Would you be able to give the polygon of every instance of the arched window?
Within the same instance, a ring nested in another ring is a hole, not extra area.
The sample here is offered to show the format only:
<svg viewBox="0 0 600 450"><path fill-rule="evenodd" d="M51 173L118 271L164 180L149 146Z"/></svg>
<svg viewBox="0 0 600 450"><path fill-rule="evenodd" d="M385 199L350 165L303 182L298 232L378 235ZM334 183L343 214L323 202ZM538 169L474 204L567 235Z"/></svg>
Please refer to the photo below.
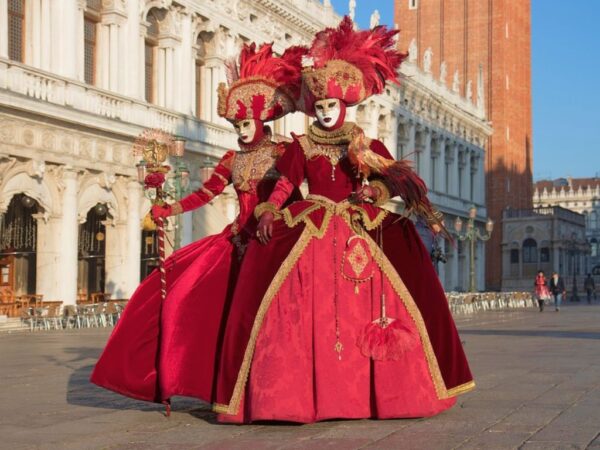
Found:
<svg viewBox="0 0 600 450"><path fill-rule="evenodd" d="M531 238L527 238L523 243L523 263L538 263L537 252L537 242Z"/></svg>
<svg viewBox="0 0 600 450"><path fill-rule="evenodd" d="M10 59L14 61L24 62L24 47L25 41L24 37L25 29L25 0L8 0L8 54Z"/></svg>
<svg viewBox="0 0 600 450"><path fill-rule="evenodd" d="M519 250L517 249L511 249L510 254L510 263L513 264L518 264L519 262Z"/></svg>

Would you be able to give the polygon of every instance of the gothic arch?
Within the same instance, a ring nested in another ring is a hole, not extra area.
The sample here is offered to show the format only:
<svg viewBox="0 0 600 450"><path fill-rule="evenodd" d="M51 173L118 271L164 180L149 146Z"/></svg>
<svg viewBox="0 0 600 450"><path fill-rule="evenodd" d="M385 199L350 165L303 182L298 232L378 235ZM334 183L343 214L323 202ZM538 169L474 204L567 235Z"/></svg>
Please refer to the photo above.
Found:
<svg viewBox="0 0 600 450"><path fill-rule="evenodd" d="M49 182L45 163L36 161L29 161L26 163L18 163L7 171L0 184L0 213L5 213L12 198L15 194L23 193L36 200L43 209L46 216L60 213L60 197L56 183Z"/></svg>

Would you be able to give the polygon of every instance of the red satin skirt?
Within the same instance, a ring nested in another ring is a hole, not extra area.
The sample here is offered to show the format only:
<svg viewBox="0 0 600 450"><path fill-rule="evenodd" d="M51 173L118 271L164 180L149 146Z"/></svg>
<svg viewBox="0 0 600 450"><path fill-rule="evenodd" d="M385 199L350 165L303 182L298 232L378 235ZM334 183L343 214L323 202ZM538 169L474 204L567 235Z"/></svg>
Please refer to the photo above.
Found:
<svg viewBox="0 0 600 450"><path fill-rule="evenodd" d="M155 271L142 282L128 303L91 375L91 381L100 386L132 398L148 401L160 402L176 395L190 396L209 402L214 402L214 386L220 348L226 316L239 268L237 251L231 241L230 226L221 233L195 242L175 252L166 262L168 290L167 300L161 301L159 272Z"/></svg>
<svg viewBox="0 0 600 450"><path fill-rule="evenodd" d="M358 261L367 264L360 282L349 277L348 263L357 261L351 254L350 237L355 235L342 217L333 216L323 237L311 239L301 252L291 268L281 270L272 281L255 319L263 323L254 343L251 337L249 346L254 346L248 377L237 414L219 414L220 422L245 423L261 420L279 420L306 423L335 418L355 419L364 418L407 418L432 416L449 408L456 402L453 397L440 399L439 388L445 389L423 320L414 301L404 286L398 283L398 277L391 265L380 267L373 257L381 250L371 241L370 252L360 254ZM386 315L403 323L409 344L398 360L376 361L363 355L357 344L358 335L368 323L381 316L381 296L385 293Z"/></svg>

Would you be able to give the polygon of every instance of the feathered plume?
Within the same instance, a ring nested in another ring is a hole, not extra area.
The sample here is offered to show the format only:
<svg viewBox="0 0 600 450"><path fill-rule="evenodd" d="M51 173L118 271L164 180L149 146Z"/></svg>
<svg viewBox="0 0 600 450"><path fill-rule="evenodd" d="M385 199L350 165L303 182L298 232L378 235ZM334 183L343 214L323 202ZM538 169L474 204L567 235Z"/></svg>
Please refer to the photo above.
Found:
<svg viewBox="0 0 600 450"><path fill-rule="evenodd" d="M239 79L239 72L237 62L235 56L230 58L226 59L224 64L226 73L227 84L230 86Z"/></svg>
<svg viewBox="0 0 600 450"><path fill-rule="evenodd" d="M323 67L331 60L342 60L355 66L363 73L365 88L369 95L381 93L384 88L386 79L398 83L396 72L401 63L408 55L397 51L394 37L398 30L390 30L384 26L378 26L370 30L354 31L351 17L345 16L337 28L327 28L316 34L309 53L314 60L315 69Z"/></svg>
<svg viewBox="0 0 600 450"><path fill-rule="evenodd" d="M302 56L308 53L308 48L300 46L296 46L288 48L281 57L277 57L273 54L272 43L261 44L257 51L256 46L253 42L252 44L244 44L240 54L239 78L246 78L258 76L262 76L272 80L279 84L300 85Z"/></svg>

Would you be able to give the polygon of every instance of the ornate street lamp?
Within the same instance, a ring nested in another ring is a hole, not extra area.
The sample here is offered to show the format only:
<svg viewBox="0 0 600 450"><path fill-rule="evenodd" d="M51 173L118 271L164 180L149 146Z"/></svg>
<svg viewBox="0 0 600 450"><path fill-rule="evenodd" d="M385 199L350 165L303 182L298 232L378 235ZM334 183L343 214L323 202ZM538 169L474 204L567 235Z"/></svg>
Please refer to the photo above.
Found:
<svg viewBox="0 0 600 450"><path fill-rule="evenodd" d="M473 205L469 211L469 216L467 224L467 230L461 234L463 226L463 220L459 217L456 218L454 226L457 237L460 241L468 240L470 244L470 292L476 292L476 287L475 254L475 245L478 240L485 241L489 240L494 227L494 223L489 217L485 227L486 232L483 236L475 225L475 221L477 214L477 208Z"/></svg>

